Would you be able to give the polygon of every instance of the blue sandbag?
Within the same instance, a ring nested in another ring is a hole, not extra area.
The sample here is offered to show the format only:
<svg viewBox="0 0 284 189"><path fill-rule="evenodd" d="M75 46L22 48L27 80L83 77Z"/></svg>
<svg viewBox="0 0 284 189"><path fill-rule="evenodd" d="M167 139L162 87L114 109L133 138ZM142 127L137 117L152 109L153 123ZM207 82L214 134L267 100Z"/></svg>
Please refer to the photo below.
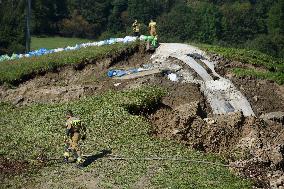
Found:
<svg viewBox="0 0 284 189"><path fill-rule="evenodd" d="M120 77L126 75L127 75L128 72L124 70L110 70L110 72L109 70L107 74L109 78L110 77L114 77L115 76Z"/></svg>
<svg viewBox="0 0 284 189"><path fill-rule="evenodd" d="M112 70L108 71L107 75L109 76L107 77L113 77L115 74L115 70Z"/></svg>

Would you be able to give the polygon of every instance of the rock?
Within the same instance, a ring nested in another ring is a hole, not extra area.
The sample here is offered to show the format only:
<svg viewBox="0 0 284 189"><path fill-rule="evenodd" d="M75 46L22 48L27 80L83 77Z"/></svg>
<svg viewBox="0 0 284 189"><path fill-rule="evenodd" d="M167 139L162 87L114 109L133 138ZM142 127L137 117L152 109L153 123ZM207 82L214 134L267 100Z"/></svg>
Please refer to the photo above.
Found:
<svg viewBox="0 0 284 189"><path fill-rule="evenodd" d="M216 121L214 119L210 118L204 118L203 120L210 125L216 123Z"/></svg>
<svg viewBox="0 0 284 189"><path fill-rule="evenodd" d="M253 99L256 103L259 99L258 96L254 96Z"/></svg>
<svg viewBox="0 0 284 189"><path fill-rule="evenodd" d="M284 149L284 144L280 145L282 144L277 144L279 145L274 146L271 150L269 154L270 158L271 161L276 165L282 164L281 163L284 159L283 160L282 149Z"/></svg>
<svg viewBox="0 0 284 189"><path fill-rule="evenodd" d="M12 103L13 105L17 105L22 102L24 101L24 97L23 96L19 96L15 98Z"/></svg>
<svg viewBox="0 0 284 189"><path fill-rule="evenodd" d="M173 135L175 135L179 133L180 131L178 129L174 129L172 132Z"/></svg>
<svg viewBox="0 0 284 189"><path fill-rule="evenodd" d="M272 112L264 114L263 114L259 117L265 121L269 121L267 120L274 121L280 123L284 125L284 112Z"/></svg>
<svg viewBox="0 0 284 189"><path fill-rule="evenodd" d="M203 59L205 58L201 55L197 53L190 53L187 55L195 59Z"/></svg>

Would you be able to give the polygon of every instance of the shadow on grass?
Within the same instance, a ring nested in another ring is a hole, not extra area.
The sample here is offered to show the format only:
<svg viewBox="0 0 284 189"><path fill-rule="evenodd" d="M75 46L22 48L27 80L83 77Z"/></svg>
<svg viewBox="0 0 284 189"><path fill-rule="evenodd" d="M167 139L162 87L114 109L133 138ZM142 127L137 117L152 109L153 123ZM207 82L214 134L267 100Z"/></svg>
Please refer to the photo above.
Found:
<svg viewBox="0 0 284 189"><path fill-rule="evenodd" d="M103 158L108 155L112 153L111 150L103 150L99 153L94 155L88 156L82 164L82 167L86 167L93 163L95 161L101 158Z"/></svg>

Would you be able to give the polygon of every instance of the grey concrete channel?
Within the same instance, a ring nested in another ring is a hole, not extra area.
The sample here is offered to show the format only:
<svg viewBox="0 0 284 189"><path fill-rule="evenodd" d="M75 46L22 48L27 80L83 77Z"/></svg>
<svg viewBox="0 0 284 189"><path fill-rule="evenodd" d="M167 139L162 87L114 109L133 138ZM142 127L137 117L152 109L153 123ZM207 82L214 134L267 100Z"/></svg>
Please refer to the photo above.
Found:
<svg viewBox="0 0 284 189"><path fill-rule="evenodd" d="M186 64L199 75L203 80L199 82L201 86L201 90L206 98L212 109L214 114L227 114L230 112L243 112L244 116L255 116L250 104L246 98L233 84L230 80L223 77L216 73L215 69L216 62L211 62L209 58L205 52L193 46L185 44L173 43L162 43L151 58L154 63L161 63L166 62L171 57L178 59L182 61ZM214 77L214 79L207 71L201 63L205 65L210 69ZM201 62L199 64L192 55L196 55ZM190 80L186 82L191 82Z"/></svg>

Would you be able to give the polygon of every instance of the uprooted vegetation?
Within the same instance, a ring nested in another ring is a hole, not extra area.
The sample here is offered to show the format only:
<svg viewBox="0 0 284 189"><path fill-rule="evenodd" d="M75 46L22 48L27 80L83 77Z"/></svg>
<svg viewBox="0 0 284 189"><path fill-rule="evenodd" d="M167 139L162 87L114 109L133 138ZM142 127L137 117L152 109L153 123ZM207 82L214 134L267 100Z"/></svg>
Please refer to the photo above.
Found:
<svg viewBox="0 0 284 189"><path fill-rule="evenodd" d="M0 140L5 142L0 152L3 157L11 159L3 161L18 165L19 159L29 161L29 166L33 167L36 159L40 156L47 158L60 158L63 147L62 141L64 132L61 127L64 123L64 113L66 109L72 109L90 128L87 142L83 146L83 151L91 156L90 163L83 172L68 165L57 164L58 162L50 161L33 175L22 174L11 177L4 177L4 185L16 188L23 185L27 188L59 188L64 185L68 188L96 186L102 188L124 187L129 188L165 188L169 187L180 188L251 188L252 184L250 180L243 180L244 177L253 179L255 186L262 187L281 186L281 177L283 173L283 127L280 122L270 121L264 121L258 118L246 118L240 113L233 114L226 116L214 116L197 84L187 83L175 83L170 81L160 73L144 77L128 80L117 80L105 77L108 69L137 67L150 62L149 57L139 46L134 45L130 49L121 51L114 56L110 55L95 61L89 61L81 67L73 66L65 66L41 75L37 75L34 79L24 82L13 88L2 86L0 94L1 100L12 102L17 106L2 103L0 110L0 121L3 125ZM249 91L250 86L255 83L254 87L265 88L272 87L271 83L252 79L243 82L236 78L232 78L239 88L248 96L257 115L283 109L284 105L278 102L284 98L277 94L277 90L263 94L263 90ZM164 157L189 159L236 165L232 172L223 167L185 162L157 161L143 161L138 159L145 157ZM130 161L111 161L106 158L94 158L102 150L111 150L112 154L127 157L138 158ZM14 169L15 166L6 166L7 169ZM18 170L26 170L25 166ZM53 181L45 183L47 179Z"/></svg>

